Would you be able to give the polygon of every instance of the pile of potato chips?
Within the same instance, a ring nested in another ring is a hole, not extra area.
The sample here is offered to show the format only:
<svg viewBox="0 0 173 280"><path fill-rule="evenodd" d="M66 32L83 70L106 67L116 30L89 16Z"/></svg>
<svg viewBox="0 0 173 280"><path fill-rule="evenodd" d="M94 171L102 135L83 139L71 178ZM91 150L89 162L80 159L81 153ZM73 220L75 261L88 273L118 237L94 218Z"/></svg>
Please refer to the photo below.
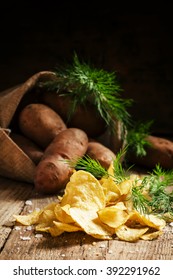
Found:
<svg viewBox="0 0 173 280"><path fill-rule="evenodd" d="M83 231L97 239L111 239L117 237L121 240L132 242L139 239L150 240L157 238L163 232L166 222L155 215L149 214L145 215L140 213L134 209L131 195L133 183L137 175L131 176L126 180L118 184L116 184L112 177L104 178L97 180L91 173L80 170L74 172L67 185L63 196L58 198L57 201L50 204L43 209L38 211L34 211L27 215L15 215L15 220L24 225L31 225L35 224L36 231L47 232L54 236L58 236L65 232Z"/></svg>

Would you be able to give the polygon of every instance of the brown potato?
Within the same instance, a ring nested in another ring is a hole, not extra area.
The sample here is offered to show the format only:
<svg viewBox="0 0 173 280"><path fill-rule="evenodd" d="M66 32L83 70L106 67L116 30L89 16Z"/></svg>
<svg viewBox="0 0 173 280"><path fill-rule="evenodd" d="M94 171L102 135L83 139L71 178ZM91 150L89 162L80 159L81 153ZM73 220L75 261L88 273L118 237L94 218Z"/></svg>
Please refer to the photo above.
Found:
<svg viewBox="0 0 173 280"><path fill-rule="evenodd" d="M59 115L53 110L49 107L43 104L39 104L34 103L36 104L30 104L25 107L24 108L20 113L19 116L19 127L22 133L23 134L27 137L32 140L36 143L43 148L46 148L57 134L62 131L66 129L66 125L65 124Z"/></svg>
<svg viewBox="0 0 173 280"><path fill-rule="evenodd" d="M66 159L71 160L75 160L78 158L83 156L86 152L88 145L88 138L85 132L79 129L75 128L68 128L58 134L46 149L42 159L37 166L36 169L34 181L35 187L38 192L47 193L55 193L59 190L65 187L73 171L64 160Z"/></svg>
<svg viewBox="0 0 173 280"><path fill-rule="evenodd" d="M146 148L146 152L147 152L146 156L138 157L133 154L135 153L129 153L128 158L132 163L151 169L155 168L156 164L160 164L161 167L165 169L172 169L173 167L173 142L167 139L150 135L146 138L151 145L151 146Z"/></svg>
<svg viewBox="0 0 173 280"><path fill-rule="evenodd" d="M12 140L16 143L21 150L23 150L26 155L36 164L40 161L42 156L43 156L43 150L36 144L29 139L24 136L20 134L15 133L11 133L10 136Z"/></svg>
<svg viewBox="0 0 173 280"><path fill-rule="evenodd" d="M108 148L102 144L93 140L91 140L88 144L88 148L86 154L90 157L95 160L98 160L101 165L105 168L108 169L111 163L116 157L116 155Z"/></svg>
<svg viewBox="0 0 173 280"><path fill-rule="evenodd" d="M69 120L69 113L71 108L72 102L71 98L68 96L61 96L56 93L50 92L44 92L42 96L43 100L43 102L49 106L59 114L63 119L69 128L70 127L74 127L79 128L86 132L89 137L95 137L101 135L106 129L106 124L105 122L98 112L95 106L88 102L83 105L78 105L74 113Z"/></svg>

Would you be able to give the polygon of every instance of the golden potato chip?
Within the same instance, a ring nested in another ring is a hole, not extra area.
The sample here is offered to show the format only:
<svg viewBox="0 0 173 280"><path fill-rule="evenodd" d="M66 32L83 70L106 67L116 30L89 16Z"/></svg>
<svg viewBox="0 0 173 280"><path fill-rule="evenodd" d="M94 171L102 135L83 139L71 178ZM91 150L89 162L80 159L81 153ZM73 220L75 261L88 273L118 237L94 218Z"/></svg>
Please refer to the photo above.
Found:
<svg viewBox="0 0 173 280"><path fill-rule="evenodd" d="M15 220L20 223L24 225L28 225L26 226L31 225L37 223L39 219L40 213L42 213L42 211L35 211L37 210L34 211L31 213L27 215L14 215Z"/></svg>
<svg viewBox="0 0 173 280"><path fill-rule="evenodd" d="M55 214L57 220L62 222L65 223L74 223L74 221L69 214L69 210L70 206L71 205L67 204L61 207L61 206L62 205L58 204L56 205L54 210Z"/></svg>
<svg viewBox="0 0 173 280"><path fill-rule="evenodd" d="M88 234L96 238L101 239L111 239L111 237L114 231L110 228L102 223L100 219L99 219L96 211L94 210L96 209L91 210L83 209L75 207L71 207L70 210L70 214L71 216L82 229Z"/></svg>
<svg viewBox="0 0 173 280"><path fill-rule="evenodd" d="M99 211L98 210L98 215L101 221L109 226L113 228L117 228L118 227L126 222L129 216L125 210L126 210L126 208L122 202L120 202L116 204L117 205L107 207Z"/></svg>
<svg viewBox="0 0 173 280"><path fill-rule="evenodd" d="M99 182L93 175L88 172L81 170L79 170L72 175L66 187L64 196L63 197L60 204L62 206L69 204L71 208L72 207L76 207L88 209L95 209L96 211L105 207L105 196L103 190L103 188Z"/></svg>
<svg viewBox="0 0 173 280"><path fill-rule="evenodd" d="M106 202L106 204L109 204L111 202L115 202L120 196L121 195L116 183L115 182L115 181L110 177L106 179L102 182L102 186L104 191Z"/></svg>
<svg viewBox="0 0 173 280"><path fill-rule="evenodd" d="M126 195L131 193L132 187L132 180L128 179L130 180L125 180L118 184L118 186L117 186L119 191L121 195Z"/></svg>
<svg viewBox="0 0 173 280"><path fill-rule="evenodd" d="M154 231L156 232L148 233L147 235L147 233L141 236L140 239L146 240L150 241L148 240L152 240L158 238L158 236L159 236L164 233L161 231Z"/></svg>
<svg viewBox="0 0 173 280"><path fill-rule="evenodd" d="M115 230L115 232L118 238L121 240L132 242L137 241L146 231L147 233L148 227L138 229L136 228L130 228L125 225L121 225L118 229Z"/></svg>
<svg viewBox="0 0 173 280"><path fill-rule="evenodd" d="M48 229L50 230L48 230L52 236L58 236L62 234L62 233L66 231L67 232L72 232L81 231L83 230L79 227L71 224L61 223L63 222L58 222L54 221L54 226Z"/></svg>
<svg viewBox="0 0 173 280"><path fill-rule="evenodd" d="M135 210L132 212L131 213L129 217L129 221L137 223L137 222L141 224L142 225L146 225L152 228L154 228L158 230L162 230L166 225L166 222L162 219L161 219L155 215L151 214L141 214L137 211Z"/></svg>

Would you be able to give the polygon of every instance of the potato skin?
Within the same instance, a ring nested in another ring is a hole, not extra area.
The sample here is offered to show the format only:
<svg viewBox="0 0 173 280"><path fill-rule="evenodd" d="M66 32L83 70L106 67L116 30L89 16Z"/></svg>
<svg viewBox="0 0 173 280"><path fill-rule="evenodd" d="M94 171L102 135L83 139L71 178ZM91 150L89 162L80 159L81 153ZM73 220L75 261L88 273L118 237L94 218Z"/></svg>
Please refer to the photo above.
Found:
<svg viewBox="0 0 173 280"><path fill-rule="evenodd" d="M75 128L68 128L57 135L50 144L45 151L42 159L37 166L36 169L34 180L35 187L38 192L50 194L57 193L61 189L65 187L69 179L73 172L73 169L69 167L67 163L65 163L65 159L71 160L75 160L78 158L83 156L86 152L88 145L88 138L85 132L79 129Z"/></svg>
<svg viewBox="0 0 173 280"><path fill-rule="evenodd" d="M88 144L88 148L86 154L90 157L95 160L98 160L101 165L105 168L108 169L111 163L116 157L116 155L108 148L102 144L93 140L90 140Z"/></svg>
<svg viewBox="0 0 173 280"><path fill-rule="evenodd" d="M43 155L43 150L36 144L29 139L24 136L20 134L15 133L11 133L10 136L11 138L26 155L37 165L38 163L41 159Z"/></svg>
<svg viewBox="0 0 173 280"><path fill-rule="evenodd" d="M19 123L19 127L22 133L23 134L43 148L46 148L57 134L62 131L66 129L66 126L64 122L58 114L53 110L49 107L43 104L36 103L34 104L30 104L23 108L24 109L20 112L18 121Z"/></svg>
<svg viewBox="0 0 173 280"><path fill-rule="evenodd" d="M149 135L146 139L151 145L151 146L146 148L146 156L138 157L131 153L129 153L128 158L132 163L151 169L155 168L156 164L160 164L161 167L165 169L172 169L173 167L173 142L167 139L159 137Z"/></svg>
<svg viewBox="0 0 173 280"><path fill-rule="evenodd" d="M105 122L97 111L95 107L95 106L88 102L83 105L78 105L75 111L69 120L69 114L72 102L71 98L68 96L61 96L56 93L52 92L45 92L42 94L43 102L49 106L59 114L67 125L69 127L75 127L81 129L85 131L89 137L96 137L102 134L103 134L106 129L106 124Z"/></svg>

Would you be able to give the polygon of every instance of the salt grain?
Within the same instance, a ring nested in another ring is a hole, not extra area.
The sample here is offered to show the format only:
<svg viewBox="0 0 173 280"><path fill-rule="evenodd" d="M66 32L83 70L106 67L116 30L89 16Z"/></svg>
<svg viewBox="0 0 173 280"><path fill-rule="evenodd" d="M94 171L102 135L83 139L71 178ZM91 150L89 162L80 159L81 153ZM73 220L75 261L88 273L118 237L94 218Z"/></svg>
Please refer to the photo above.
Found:
<svg viewBox="0 0 173 280"><path fill-rule="evenodd" d="M15 226L14 228L17 232L18 231L21 229L19 226Z"/></svg>
<svg viewBox="0 0 173 280"><path fill-rule="evenodd" d="M168 224L173 227L173 222L172 222L170 223Z"/></svg>
<svg viewBox="0 0 173 280"><path fill-rule="evenodd" d="M111 254L114 252L111 250L109 250L108 253Z"/></svg>
<svg viewBox="0 0 173 280"><path fill-rule="evenodd" d="M30 200L26 200L25 203L25 205L32 205L32 201Z"/></svg>
<svg viewBox="0 0 173 280"><path fill-rule="evenodd" d="M105 244L101 244L100 247L101 248L105 248L107 246Z"/></svg>
<svg viewBox="0 0 173 280"><path fill-rule="evenodd" d="M32 238L28 237L20 236L20 239L24 241L30 240Z"/></svg>
<svg viewBox="0 0 173 280"><path fill-rule="evenodd" d="M42 238L43 236L43 234L35 234L35 238Z"/></svg>
<svg viewBox="0 0 173 280"><path fill-rule="evenodd" d="M33 230L32 229L32 226L27 226L26 230L29 231Z"/></svg>
<svg viewBox="0 0 173 280"><path fill-rule="evenodd" d="M65 254L61 254L61 257L65 257L66 255Z"/></svg>

